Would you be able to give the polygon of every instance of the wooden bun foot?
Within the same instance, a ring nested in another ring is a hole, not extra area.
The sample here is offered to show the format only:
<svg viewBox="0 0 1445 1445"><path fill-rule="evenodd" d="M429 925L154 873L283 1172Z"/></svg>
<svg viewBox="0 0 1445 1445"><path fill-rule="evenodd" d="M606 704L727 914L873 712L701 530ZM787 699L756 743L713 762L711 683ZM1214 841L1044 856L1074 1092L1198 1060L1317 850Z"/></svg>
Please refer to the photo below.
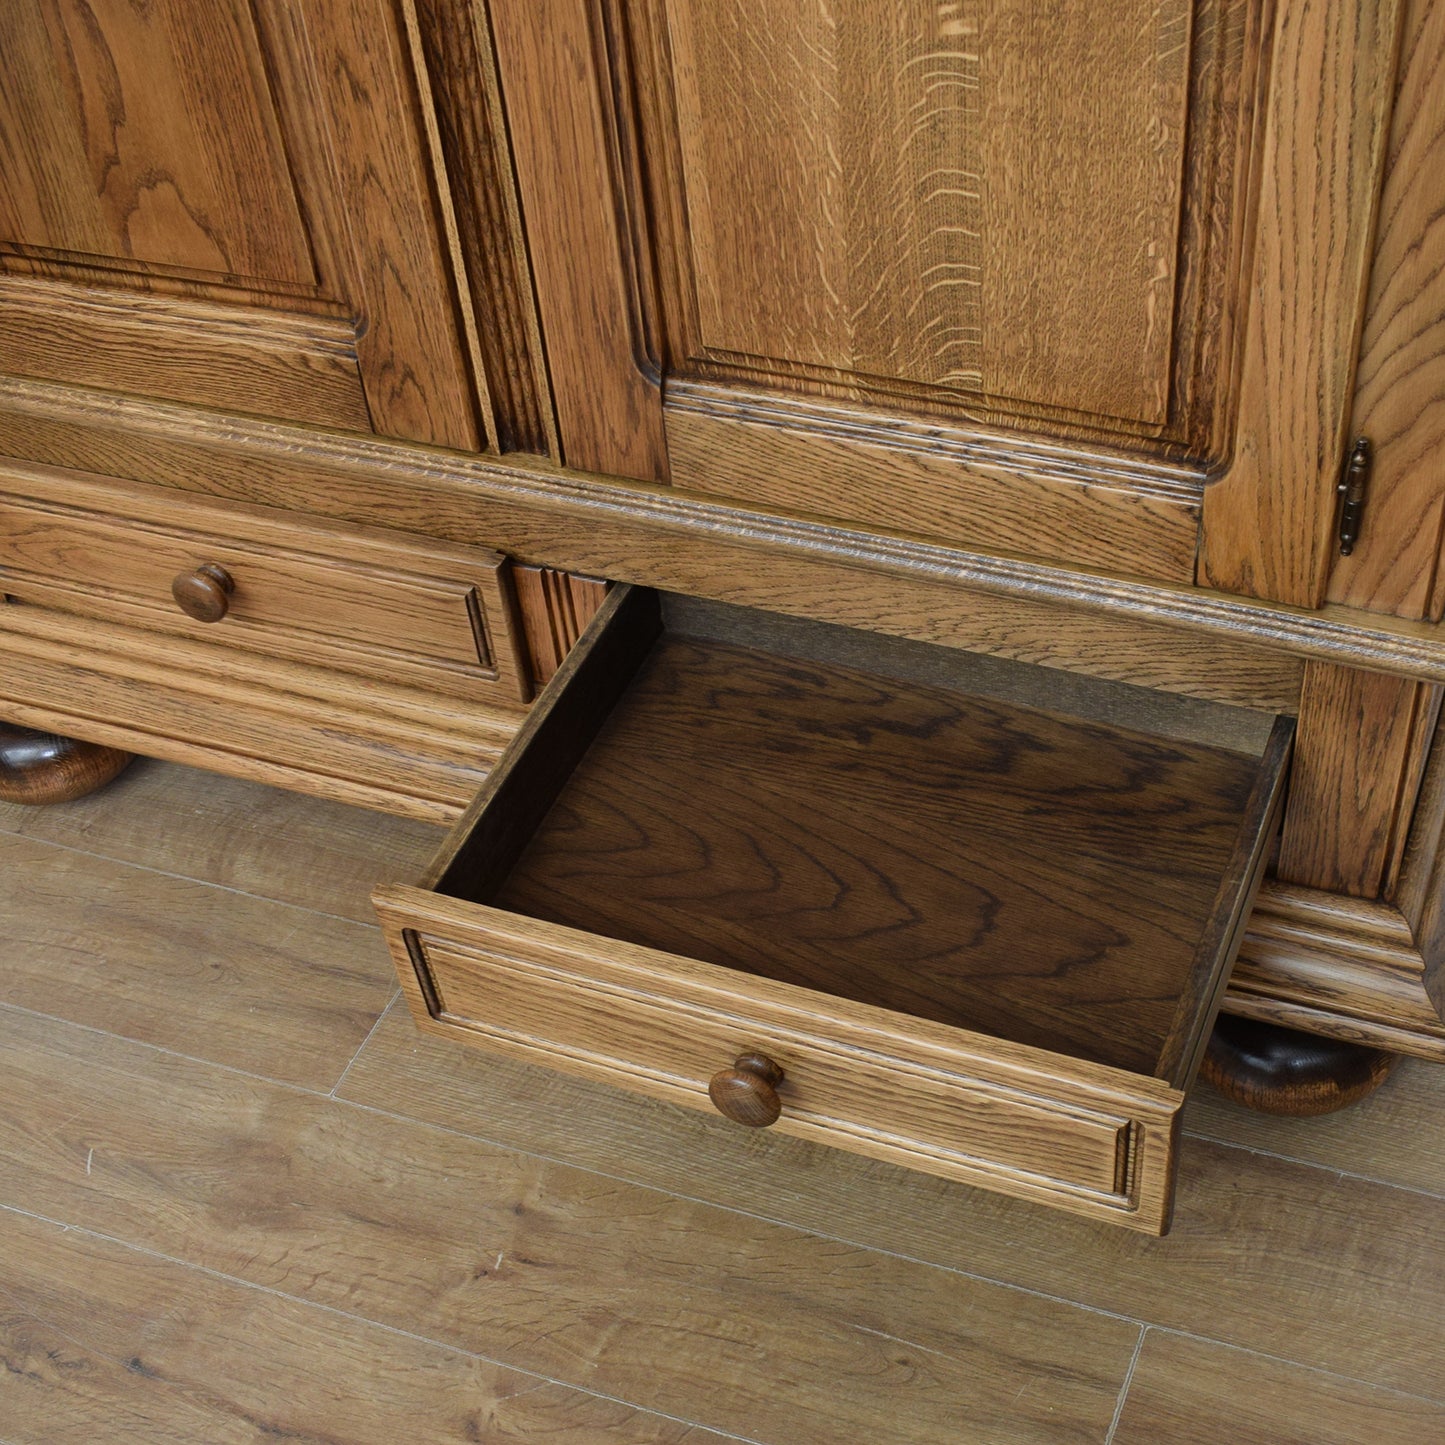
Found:
<svg viewBox="0 0 1445 1445"><path fill-rule="evenodd" d="M1201 1070L1202 1077L1230 1100L1265 1113L1301 1117L1331 1113L1361 1100L1382 1084L1397 1060L1393 1054L1244 1018L1221 1015L1216 1024Z"/></svg>
<svg viewBox="0 0 1445 1445"><path fill-rule="evenodd" d="M44 805L77 800L109 782L129 764L133 753L0 722L0 801L31 805Z"/></svg>

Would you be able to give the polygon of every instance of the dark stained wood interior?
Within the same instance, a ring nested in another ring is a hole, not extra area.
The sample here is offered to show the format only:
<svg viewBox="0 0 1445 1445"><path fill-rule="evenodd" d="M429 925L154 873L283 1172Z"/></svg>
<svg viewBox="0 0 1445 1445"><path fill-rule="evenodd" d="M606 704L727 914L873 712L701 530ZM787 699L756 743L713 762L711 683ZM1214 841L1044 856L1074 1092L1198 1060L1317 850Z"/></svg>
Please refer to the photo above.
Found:
<svg viewBox="0 0 1445 1445"><path fill-rule="evenodd" d="M1182 997L1197 1015L1223 966L1227 916L1248 891L1249 860L1263 825L1260 776L1282 768L1278 730L1270 747L1223 746L1053 713L922 679L894 660L871 669L837 660L807 634L785 628L787 643L810 656L670 629L658 639L504 882L494 889L475 859L448 872L444 890L550 921L1147 1074L1186 1072L1196 1017L1180 1019Z"/></svg>

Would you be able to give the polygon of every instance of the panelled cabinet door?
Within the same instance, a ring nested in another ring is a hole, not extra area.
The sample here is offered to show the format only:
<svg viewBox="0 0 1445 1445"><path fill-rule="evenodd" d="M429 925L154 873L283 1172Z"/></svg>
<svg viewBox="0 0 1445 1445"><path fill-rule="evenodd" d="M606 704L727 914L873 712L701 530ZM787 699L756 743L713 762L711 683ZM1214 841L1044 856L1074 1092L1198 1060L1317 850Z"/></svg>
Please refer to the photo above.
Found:
<svg viewBox="0 0 1445 1445"><path fill-rule="evenodd" d="M567 459L772 511L1177 582L1195 581L1204 519L1204 580L1258 595L1315 603L1324 583L1329 528L1395 51L1395 5L1333 0L1311 7L1248 0L1068 0L1051 6L1012 0L490 0Z"/></svg>
<svg viewBox="0 0 1445 1445"><path fill-rule="evenodd" d="M487 445L496 432L467 292L457 286L438 157L432 150L428 83L410 0L146 0L6 0L0 14L0 367L12 373L472 450Z"/></svg>

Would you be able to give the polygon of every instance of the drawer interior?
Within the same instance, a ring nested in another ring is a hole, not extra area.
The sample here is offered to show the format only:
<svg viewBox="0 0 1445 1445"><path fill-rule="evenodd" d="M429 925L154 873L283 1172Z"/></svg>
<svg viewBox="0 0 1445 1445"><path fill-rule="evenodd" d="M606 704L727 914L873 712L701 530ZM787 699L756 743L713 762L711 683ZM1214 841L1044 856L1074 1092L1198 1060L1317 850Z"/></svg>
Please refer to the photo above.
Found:
<svg viewBox="0 0 1445 1445"><path fill-rule="evenodd" d="M441 894L888 1010L1187 1086L1205 1042L1276 819L1294 726L1290 720L949 649L637 589L617 588L435 866L427 885Z"/></svg>

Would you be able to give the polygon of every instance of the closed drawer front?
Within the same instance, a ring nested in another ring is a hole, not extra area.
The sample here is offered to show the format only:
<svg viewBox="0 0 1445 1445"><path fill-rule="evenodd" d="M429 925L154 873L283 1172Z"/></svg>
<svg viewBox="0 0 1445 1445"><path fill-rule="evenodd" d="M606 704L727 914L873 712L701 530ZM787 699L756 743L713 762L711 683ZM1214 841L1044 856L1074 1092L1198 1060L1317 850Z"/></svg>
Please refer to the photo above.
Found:
<svg viewBox="0 0 1445 1445"><path fill-rule="evenodd" d="M284 518L242 505L220 505L182 494L123 484L112 486L53 475L30 475L4 485L43 495L0 495L0 586L10 597L400 681L416 680L456 693L526 700L527 686L514 634L506 560L500 555L331 523ZM178 577L213 578L200 584L222 598L212 622L189 616L172 591Z"/></svg>
<svg viewBox="0 0 1445 1445"><path fill-rule="evenodd" d="M540 699L420 887L384 887L375 900L415 1017L424 1028L701 1109L1157 1233L1170 1217L1178 1115L1209 1031L1277 819L1293 724L1096 683L1071 685L1031 668L618 588Z"/></svg>

